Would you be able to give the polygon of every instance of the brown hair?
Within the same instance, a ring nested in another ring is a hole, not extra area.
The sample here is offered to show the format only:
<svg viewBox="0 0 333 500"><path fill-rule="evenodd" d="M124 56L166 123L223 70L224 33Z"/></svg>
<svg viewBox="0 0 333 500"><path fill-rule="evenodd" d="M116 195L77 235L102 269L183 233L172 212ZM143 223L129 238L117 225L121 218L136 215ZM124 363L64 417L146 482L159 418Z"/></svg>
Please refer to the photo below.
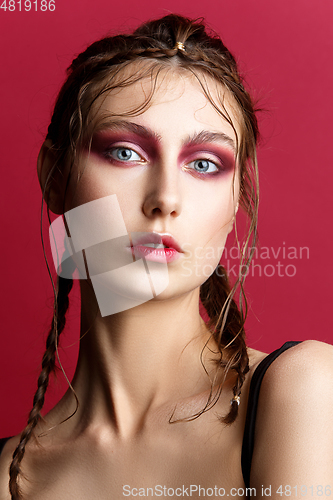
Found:
<svg viewBox="0 0 333 500"><path fill-rule="evenodd" d="M248 235L243 248L239 277L231 289L225 269L220 265L201 287L200 298L210 318L208 324L220 352L220 364L225 370L225 377L230 368L238 374L233 390L234 395L229 413L219 419L226 424L231 424L236 418L238 411L237 397L240 393L249 365L245 339L244 323L246 316L246 302L243 285L246 274L255 247L258 203L258 184L256 154L256 144L258 137L258 129L254 106L250 96L245 89L234 58L215 33L208 33L202 19L193 20L176 15L170 15L143 24L131 34L119 35L103 39L94 43L74 59L68 70L68 77L59 93L46 137L51 141L54 160L53 168L47 175L43 194L47 202L51 188L64 173L64 165L68 166L67 182L82 145L92 137L91 124L92 107L97 98L116 87L127 86L149 75L153 82L162 68L169 67L190 72L199 82L203 91L214 107L233 127L237 138L237 159L240 169L240 203L248 215L250 222ZM42 362L42 368L27 425L21 434L20 441L14 452L10 470L9 488L13 500L19 500L23 498L17 481L21 472L20 465L28 442L40 419L50 375L55 369L58 338L65 326L65 317L69 302L68 296L73 284L72 280L58 277L55 293L54 314ZM217 105L212 99L205 84L205 74L219 83L233 98L240 116L241 138L237 134L234 125L222 102ZM222 389L222 383L216 394L211 393L204 409L188 419L196 418L213 406L217 401ZM135 61L145 62L137 73L122 71ZM149 103L153 94L153 90L145 103L132 112L139 114ZM239 309L234 298L238 285L240 289Z"/></svg>

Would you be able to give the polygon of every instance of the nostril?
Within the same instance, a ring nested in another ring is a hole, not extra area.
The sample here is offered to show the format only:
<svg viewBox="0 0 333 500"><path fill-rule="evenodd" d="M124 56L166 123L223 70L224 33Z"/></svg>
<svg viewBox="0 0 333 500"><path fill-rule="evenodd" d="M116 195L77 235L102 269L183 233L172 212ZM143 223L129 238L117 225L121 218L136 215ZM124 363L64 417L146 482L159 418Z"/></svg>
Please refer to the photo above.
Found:
<svg viewBox="0 0 333 500"><path fill-rule="evenodd" d="M152 211L153 214L160 214L162 213L161 209L157 207L158 208L154 208Z"/></svg>

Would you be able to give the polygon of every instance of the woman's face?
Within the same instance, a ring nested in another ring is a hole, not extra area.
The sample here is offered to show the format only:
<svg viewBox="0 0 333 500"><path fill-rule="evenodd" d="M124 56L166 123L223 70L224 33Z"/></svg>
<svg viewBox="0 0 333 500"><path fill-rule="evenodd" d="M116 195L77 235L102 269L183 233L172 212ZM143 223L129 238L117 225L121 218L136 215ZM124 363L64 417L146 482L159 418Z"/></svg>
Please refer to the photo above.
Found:
<svg viewBox="0 0 333 500"><path fill-rule="evenodd" d="M99 100L95 110L97 120L105 124L93 137L91 151L83 151L77 175L72 175L66 200L66 210L115 194L132 246L128 251L158 264L163 261L167 266L169 285L155 300L159 300L183 294L200 286L213 272L220 260L227 236L232 228L239 192L238 168L235 164L236 137L233 128L213 107L204 94L197 80L191 75L170 71L159 74L151 103L139 114L134 112L149 96L152 85L150 79L142 80L127 87L114 90ZM218 103L218 93L224 96L224 105L240 137L240 132L235 112L228 94L214 81L206 77L209 91L214 101ZM169 248L152 250L152 241ZM136 239L135 233L145 234L145 238Z"/></svg>

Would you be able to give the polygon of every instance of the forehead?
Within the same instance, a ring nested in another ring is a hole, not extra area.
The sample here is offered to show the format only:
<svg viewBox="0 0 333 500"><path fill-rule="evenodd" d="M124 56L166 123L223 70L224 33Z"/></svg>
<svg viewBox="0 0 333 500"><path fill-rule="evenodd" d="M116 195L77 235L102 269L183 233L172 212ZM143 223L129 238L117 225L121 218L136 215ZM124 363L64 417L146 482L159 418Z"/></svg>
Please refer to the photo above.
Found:
<svg viewBox="0 0 333 500"><path fill-rule="evenodd" d="M227 89L211 77L204 74L194 74L187 70L172 66L173 67L160 68L158 72L140 78L135 82L125 86L120 85L105 93L96 102L94 108L94 115L100 123L120 117L126 119L134 119L138 123L146 123L158 133L170 128L185 134L206 130L213 132L223 132L230 136L235 143L239 140L241 131L240 122L240 113L234 100ZM136 72L140 73L140 66L133 63L123 71L122 78L126 80Z"/></svg>

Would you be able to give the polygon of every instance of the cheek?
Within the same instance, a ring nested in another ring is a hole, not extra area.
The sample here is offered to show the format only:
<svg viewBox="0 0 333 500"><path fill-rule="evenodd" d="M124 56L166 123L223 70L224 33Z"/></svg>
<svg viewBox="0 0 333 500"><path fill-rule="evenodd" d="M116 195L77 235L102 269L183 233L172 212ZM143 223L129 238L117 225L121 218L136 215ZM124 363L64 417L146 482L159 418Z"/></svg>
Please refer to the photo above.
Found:
<svg viewBox="0 0 333 500"><path fill-rule="evenodd" d="M134 171L123 172L122 176L117 175L117 171L104 166L97 162L88 160L84 164L83 160L80 165L80 170L72 173L67 192L65 208L67 212L70 209L88 202L114 194L116 195L122 209L126 209L133 200L137 192L136 185L138 181L137 177L140 176L140 172L136 172L134 176Z"/></svg>
<svg viewBox="0 0 333 500"><path fill-rule="evenodd" d="M199 203L196 218L198 224L200 220L201 233L206 235L215 240L223 238L225 234L228 234L232 220L234 215L237 198L235 199L233 192L232 187L225 187L224 189L218 190L213 190Z"/></svg>
<svg viewBox="0 0 333 500"><path fill-rule="evenodd" d="M211 190L210 197L205 200L201 199L200 208L196 211L196 215L193 219L194 223L194 229L196 236L192 256L195 265L199 273L207 278L215 268L219 262L226 242L227 237L232 228L236 201L233 194L232 186L215 192Z"/></svg>

